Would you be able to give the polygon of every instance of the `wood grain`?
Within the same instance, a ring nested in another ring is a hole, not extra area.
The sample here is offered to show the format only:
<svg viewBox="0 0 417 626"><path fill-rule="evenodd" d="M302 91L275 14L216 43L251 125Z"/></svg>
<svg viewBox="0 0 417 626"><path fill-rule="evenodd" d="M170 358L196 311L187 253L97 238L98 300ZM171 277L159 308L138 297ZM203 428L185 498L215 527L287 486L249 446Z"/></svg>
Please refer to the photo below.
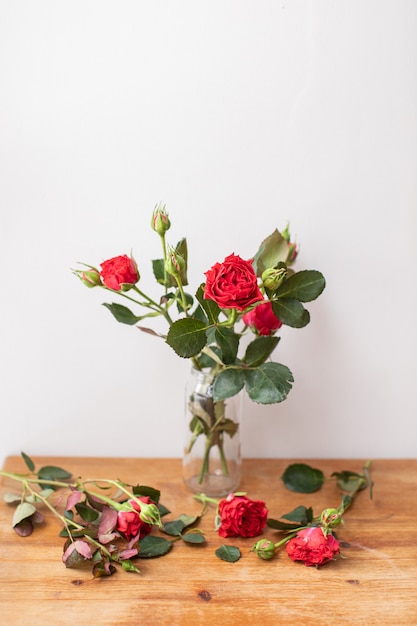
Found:
<svg viewBox="0 0 417 626"><path fill-rule="evenodd" d="M272 561L263 561L250 551L255 539L221 539L213 529L214 508L208 511L200 525L207 538L205 546L194 547L178 541L169 554L161 558L137 561L142 575L120 572L109 578L93 580L90 569L66 569L61 560L63 540L59 538L60 524L46 512L46 522L28 538L19 538L11 528L13 508L0 501L0 579L1 623L9 625L86 625L197 626L201 624L228 626L260 625L264 626L309 624L370 625L376 624L417 625L417 541L416 537L417 489L417 460L373 460L371 471L375 484L373 500L363 491L345 516L345 524L337 534L344 543L344 558L319 568L311 568L291 561L283 550ZM172 518L182 513L197 514L201 507L182 484L180 459L86 458L34 457L36 467L46 464L60 465L77 476L87 477L119 478L128 483L148 484L162 490L161 502L172 511ZM277 518L301 504L312 506L316 515L325 507L338 506L341 496L331 480L318 493L306 495L286 491L280 478L287 464L301 460L246 459L240 489L251 497L265 500L272 517ZM323 471L327 477L336 470L362 471L362 460L304 460ZM241 547L242 558L235 564L222 562L213 553L222 543ZM6 471L26 472L21 457L9 457L3 466ZM1 493L17 489L10 480L3 479L0 486ZM268 528L264 535L275 540L279 536Z"/></svg>

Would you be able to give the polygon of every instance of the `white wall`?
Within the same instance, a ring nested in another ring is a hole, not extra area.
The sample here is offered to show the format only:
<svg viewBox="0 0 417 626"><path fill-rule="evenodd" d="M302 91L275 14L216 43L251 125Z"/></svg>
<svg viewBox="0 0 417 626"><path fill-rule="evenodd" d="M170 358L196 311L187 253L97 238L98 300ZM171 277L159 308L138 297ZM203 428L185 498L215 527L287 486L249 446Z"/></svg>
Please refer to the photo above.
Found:
<svg viewBox="0 0 417 626"><path fill-rule="evenodd" d="M193 287L203 279L203 272L232 252L250 258L264 237L289 221L301 245L298 268L320 269L328 279L325 294L309 307L313 322L303 330L284 329L276 358L291 367L296 383L286 403L264 407L245 403L244 454L249 457L416 457L417 449L415 399L417 338L416 334L417 66L417 3L413 0L281 0L192 0L114 1L2 0L0 25L1 381L1 421L0 458L23 451L33 455L181 456L183 387L190 366L161 341L116 323L101 304L104 292L87 290L69 271L79 260L98 265L104 258L133 251L140 266L144 287L154 288L149 259L160 257L159 241L148 225L155 203L166 202L173 223L171 242L187 235Z"/></svg>

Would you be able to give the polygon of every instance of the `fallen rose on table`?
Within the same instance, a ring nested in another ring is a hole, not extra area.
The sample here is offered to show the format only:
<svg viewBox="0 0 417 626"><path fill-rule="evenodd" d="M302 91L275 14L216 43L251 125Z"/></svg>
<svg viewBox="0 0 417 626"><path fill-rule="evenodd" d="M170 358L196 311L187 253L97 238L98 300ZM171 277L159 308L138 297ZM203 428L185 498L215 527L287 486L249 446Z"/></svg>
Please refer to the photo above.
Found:
<svg viewBox="0 0 417 626"><path fill-rule="evenodd" d="M161 519L171 512L160 503L160 491L149 486L129 485L119 480L95 478L70 482L71 474L60 467L44 466L37 471L29 455L21 453L30 473L20 474L0 470L0 475L20 483L22 487L22 494L8 493L4 495L5 502L16 506L12 521L15 532L22 537L31 535L36 524L42 523L44 518L39 508L45 507L60 520L63 526L60 536L65 538L62 559L66 567L79 567L90 561L94 577L111 576L120 565L124 571L140 573L133 559L159 557L170 551L175 541L182 540L190 545L205 543L205 536L195 525L206 512L209 503L216 503L215 528L221 538L233 537L252 538L261 535L266 526L285 534L276 544L268 539L261 539L250 549L263 559L271 560L280 546L284 546L291 559L310 565L322 565L340 554L340 545L334 529L343 522L343 515L359 491L369 487L372 498L372 482L369 475L370 462L366 464L362 474L346 471L333 473L338 488L346 492L339 507L326 509L318 517L314 517L312 509L300 506L276 520L270 517L265 501L251 499L244 493L232 493L219 501L201 494L193 496L204 504L200 515L189 516L185 514L164 523ZM310 493L319 489L325 480L322 472L304 464L291 464L282 476L285 487L295 492ZM223 545L215 550L216 557L234 563L241 557L240 548ZM64 502L62 514L56 507ZM161 534L151 534L155 526Z"/></svg>
<svg viewBox="0 0 417 626"><path fill-rule="evenodd" d="M371 498L373 485L369 473L370 461L365 466L362 474L346 471L333 473L331 478L336 478L339 489L346 492L339 507L324 509L319 517L314 517L312 509L301 505L280 518L288 521L280 521L269 517L265 502L248 498L244 493L229 494L226 498L218 501L203 494L198 494L194 497L203 502L205 506L210 502L217 504L215 526L221 537L251 537L260 536L265 525L286 535L276 543L266 539L261 539L250 549L264 560L271 560L279 548L285 545L287 553L292 560L304 562L306 566L325 564L340 554L340 544L334 533L334 529L343 522L343 516L358 492L369 487ZM303 493L310 493L319 489L326 480L322 472L305 464L292 464L287 468L282 477L285 486L292 491ZM222 546L222 549L216 550L216 555L224 560L234 562L240 558L241 554L238 548L231 546Z"/></svg>

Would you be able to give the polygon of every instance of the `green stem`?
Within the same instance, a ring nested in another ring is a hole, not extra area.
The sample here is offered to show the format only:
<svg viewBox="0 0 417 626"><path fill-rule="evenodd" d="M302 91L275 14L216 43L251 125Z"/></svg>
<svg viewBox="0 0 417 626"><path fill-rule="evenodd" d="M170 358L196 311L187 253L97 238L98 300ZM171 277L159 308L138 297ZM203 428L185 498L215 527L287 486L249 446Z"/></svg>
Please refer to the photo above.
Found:
<svg viewBox="0 0 417 626"><path fill-rule="evenodd" d="M186 298L182 283L180 276L175 275L175 277L181 297L181 299L182 307L187 318L188 316L189 318L188 311L188 306L186 300Z"/></svg>

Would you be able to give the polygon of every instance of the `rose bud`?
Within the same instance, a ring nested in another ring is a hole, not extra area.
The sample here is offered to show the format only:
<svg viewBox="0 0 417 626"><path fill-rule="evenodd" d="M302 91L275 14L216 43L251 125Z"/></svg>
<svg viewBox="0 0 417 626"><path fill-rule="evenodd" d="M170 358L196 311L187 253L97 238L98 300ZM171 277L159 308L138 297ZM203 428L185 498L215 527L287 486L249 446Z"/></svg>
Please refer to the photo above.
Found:
<svg viewBox="0 0 417 626"><path fill-rule="evenodd" d="M283 268L279 268L277 269L273 268L269 268L263 272L262 277L262 281L265 287L270 290L273 291L277 289L285 279L287 275L287 270Z"/></svg>
<svg viewBox="0 0 417 626"><path fill-rule="evenodd" d="M167 273L175 277L179 277L181 273L185 267L185 262L182 256L172 247L170 247L167 256L165 264L165 269Z"/></svg>
<svg viewBox="0 0 417 626"><path fill-rule="evenodd" d="M275 546L273 542L265 539L261 539L252 547L251 551L255 552L259 558L266 560L272 559L275 553Z"/></svg>
<svg viewBox="0 0 417 626"><path fill-rule="evenodd" d="M282 322L275 315L272 309L272 305L270 301L264 301L242 316L243 322L258 334L261 335L266 336L270 335L282 326Z"/></svg>
<svg viewBox="0 0 417 626"><path fill-rule="evenodd" d="M327 529L328 528L334 528L342 522L343 524L342 516L338 510L333 508L329 508L324 510L323 510L320 517L320 521L323 527Z"/></svg>
<svg viewBox="0 0 417 626"><path fill-rule="evenodd" d="M171 224L166 211L165 204L162 208L159 204L154 209L152 216L151 223L152 228L156 232L162 237L168 229L169 230Z"/></svg>
<svg viewBox="0 0 417 626"><path fill-rule="evenodd" d="M99 271L95 268L90 268L92 269L84 271L78 270L73 271L88 288L92 288L96 286L102 286L102 284Z"/></svg>

